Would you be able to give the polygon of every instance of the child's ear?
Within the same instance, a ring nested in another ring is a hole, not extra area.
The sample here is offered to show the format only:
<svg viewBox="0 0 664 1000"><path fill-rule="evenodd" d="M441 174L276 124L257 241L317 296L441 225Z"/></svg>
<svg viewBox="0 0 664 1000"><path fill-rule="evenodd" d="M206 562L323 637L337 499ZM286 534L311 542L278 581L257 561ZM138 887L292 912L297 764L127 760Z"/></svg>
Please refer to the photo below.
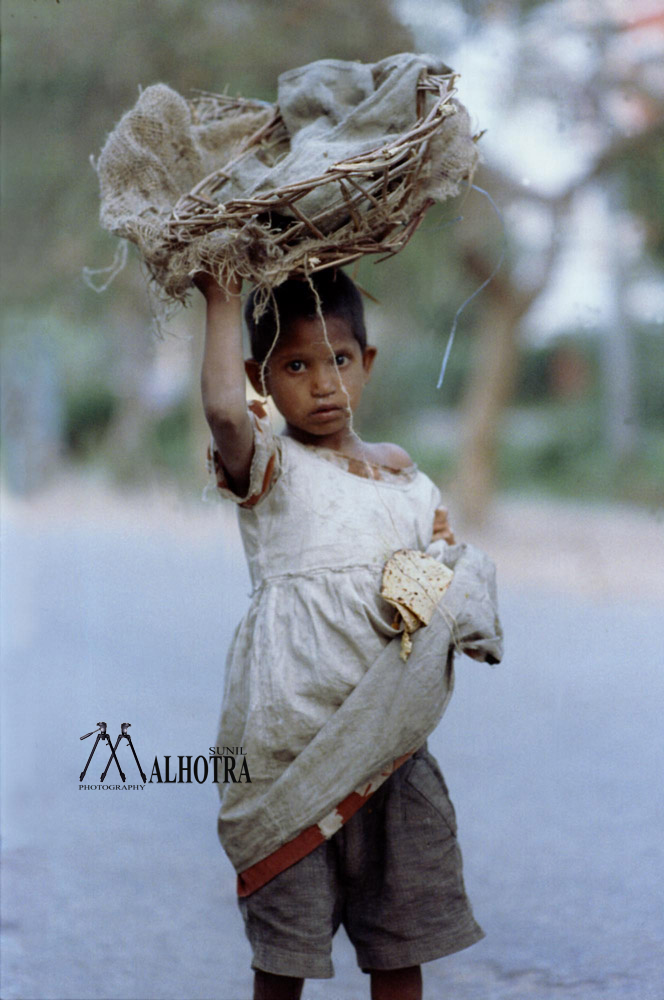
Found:
<svg viewBox="0 0 664 1000"><path fill-rule="evenodd" d="M377 353L377 347L368 344L363 353L362 361L365 374L365 381L368 381Z"/></svg>
<svg viewBox="0 0 664 1000"><path fill-rule="evenodd" d="M245 372L253 388L259 396L269 395L267 388L267 376L265 379L265 387L261 375L261 364L252 358L245 360Z"/></svg>

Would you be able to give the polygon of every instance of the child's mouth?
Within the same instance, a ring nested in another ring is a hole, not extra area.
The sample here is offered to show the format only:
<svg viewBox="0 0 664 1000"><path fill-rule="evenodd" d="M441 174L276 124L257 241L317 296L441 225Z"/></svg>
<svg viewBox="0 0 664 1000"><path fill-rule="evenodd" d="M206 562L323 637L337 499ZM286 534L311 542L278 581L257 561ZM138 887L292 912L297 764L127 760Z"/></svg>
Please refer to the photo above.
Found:
<svg viewBox="0 0 664 1000"><path fill-rule="evenodd" d="M311 416L314 420L323 422L337 418L345 413L345 408L337 405L330 405L321 407L311 412Z"/></svg>

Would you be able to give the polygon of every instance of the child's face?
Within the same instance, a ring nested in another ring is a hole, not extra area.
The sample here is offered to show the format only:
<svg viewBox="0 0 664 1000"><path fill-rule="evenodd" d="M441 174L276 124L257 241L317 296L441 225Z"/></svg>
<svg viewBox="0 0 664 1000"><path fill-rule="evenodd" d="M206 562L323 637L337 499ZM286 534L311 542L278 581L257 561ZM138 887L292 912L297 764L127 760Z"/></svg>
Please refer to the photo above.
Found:
<svg viewBox="0 0 664 1000"><path fill-rule="evenodd" d="M292 432L302 440L333 446L340 444L349 428L350 416L358 405L374 361L376 349L368 346L363 353L346 320L331 316L326 318L327 341L320 318L294 320L282 335L269 359L265 375L267 389ZM257 361L248 361L247 372L255 389L261 393L260 366Z"/></svg>

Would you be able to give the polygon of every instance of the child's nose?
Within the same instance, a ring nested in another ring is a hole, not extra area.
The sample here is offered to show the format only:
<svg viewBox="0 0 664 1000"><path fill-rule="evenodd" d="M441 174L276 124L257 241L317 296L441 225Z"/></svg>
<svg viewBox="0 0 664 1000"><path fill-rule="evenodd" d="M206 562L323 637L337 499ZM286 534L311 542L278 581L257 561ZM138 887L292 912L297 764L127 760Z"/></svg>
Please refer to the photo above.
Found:
<svg viewBox="0 0 664 1000"><path fill-rule="evenodd" d="M314 369L312 381L312 391L315 396L324 396L333 393L338 385L339 381L339 376L336 369L331 369L329 365L318 367Z"/></svg>

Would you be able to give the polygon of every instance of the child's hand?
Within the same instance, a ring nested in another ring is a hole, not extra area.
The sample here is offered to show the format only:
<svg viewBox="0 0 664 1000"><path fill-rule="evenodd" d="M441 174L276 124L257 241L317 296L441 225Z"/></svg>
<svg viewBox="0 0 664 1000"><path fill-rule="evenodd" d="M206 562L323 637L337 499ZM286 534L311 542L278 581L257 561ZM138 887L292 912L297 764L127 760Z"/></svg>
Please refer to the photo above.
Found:
<svg viewBox="0 0 664 1000"><path fill-rule="evenodd" d="M197 287L208 301L220 298L226 301L235 296L239 296L242 288L242 279L235 276L228 276L222 285L210 274L206 272L200 271L193 275L192 280L193 284Z"/></svg>
<svg viewBox="0 0 664 1000"><path fill-rule="evenodd" d="M448 519L448 510L444 507L438 507L435 511L432 537L432 541L442 540L450 544L455 544L455 537Z"/></svg>

